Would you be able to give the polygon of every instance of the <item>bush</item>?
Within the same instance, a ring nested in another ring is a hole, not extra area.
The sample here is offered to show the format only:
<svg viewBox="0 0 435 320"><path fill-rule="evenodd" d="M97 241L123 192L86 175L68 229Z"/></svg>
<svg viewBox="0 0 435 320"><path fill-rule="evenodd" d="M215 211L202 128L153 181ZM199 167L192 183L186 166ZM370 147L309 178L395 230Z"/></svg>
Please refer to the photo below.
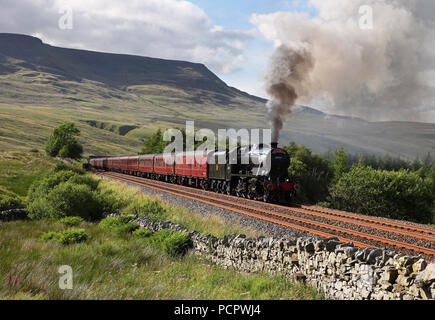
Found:
<svg viewBox="0 0 435 320"><path fill-rule="evenodd" d="M190 234L184 233L176 232L170 229L165 229L154 233L153 235L146 240L150 245L172 256L178 256L182 255L186 253L190 245Z"/></svg>
<svg viewBox="0 0 435 320"><path fill-rule="evenodd" d="M328 161L316 154L313 154L311 150L302 145L298 146L295 142L291 142L289 146L282 146L290 154L290 164L288 170L290 176L297 180L299 188L293 201L300 203L308 203L313 204L325 200L328 194L328 187L332 179L332 169Z"/></svg>
<svg viewBox="0 0 435 320"><path fill-rule="evenodd" d="M47 232L41 235L40 239L44 241L55 241L60 243L64 245L67 245L75 243L79 243L87 240L88 239L88 235L86 233L84 229L68 229L63 231L57 232Z"/></svg>
<svg viewBox="0 0 435 320"><path fill-rule="evenodd" d="M38 199L44 198L53 188L61 183L66 182L76 174L71 171L59 171L44 178L44 179L34 182L31 186L28 193L28 204L29 204Z"/></svg>
<svg viewBox="0 0 435 320"><path fill-rule="evenodd" d="M100 219L106 205L96 192L91 190L90 186L84 185L79 185L68 182L64 182L54 187L47 195L35 198L28 204L29 218L34 219L49 218L58 220L58 219L69 216L78 216L90 221Z"/></svg>
<svg viewBox="0 0 435 320"><path fill-rule="evenodd" d="M134 231L139 228L138 224L130 221L136 218L134 215L122 215L124 216L113 217L109 217L104 219L100 221L99 226L103 229L113 232L119 235L123 235L132 233Z"/></svg>
<svg viewBox="0 0 435 320"><path fill-rule="evenodd" d="M154 233L150 230L142 228L141 228L137 230L133 233L136 237L143 239L151 237L153 234Z"/></svg>
<svg viewBox="0 0 435 320"><path fill-rule="evenodd" d="M336 209L356 212L368 215L379 216L396 219L406 220L423 223L431 223L433 219L432 205L433 201L429 183L425 181L416 173L403 170L395 172L376 170L369 167L359 166L355 166L349 172L344 174L336 184L331 189L331 205Z"/></svg>
<svg viewBox="0 0 435 320"><path fill-rule="evenodd" d="M163 251L172 256L175 256L184 255L187 251L189 247L190 243L190 238L189 234L185 233L174 232L173 234L167 237L163 244Z"/></svg>
<svg viewBox="0 0 435 320"><path fill-rule="evenodd" d="M91 190L95 191L97 189L100 182L100 180L95 179L91 176L87 175L73 175L68 181L68 182L81 185L85 185L89 186Z"/></svg>
<svg viewBox="0 0 435 320"><path fill-rule="evenodd" d="M67 144L62 147L59 152L58 155L63 158L80 159L83 153L83 147L79 142L75 141Z"/></svg>
<svg viewBox="0 0 435 320"><path fill-rule="evenodd" d="M51 231L50 232L46 232L41 235L40 238L43 241L49 241L54 240L55 242L58 238L60 233Z"/></svg>
<svg viewBox="0 0 435 320"><path fill-rule="evenodd" d="M323 201L324 202L320 202L315 205L317 206L325 208L331 208L331 204L329 202Z"/></svg>
<svg viewBox="0 0 435 320"><path fill-rule="evenodd" d="M95 220L100 218L104 212L114 212L122 205L111 192L100 192L98 188L100 180L95 179L88 175L81 175L69 170L62 170L48 176L32 185L29 191L27 205L30 219L39 219L43 218L58 219L69 216L78 216L86 220Z"/></svg>
<svg viewBox="0 0 435 320"><path fill-rule="evenodd" d="M97 197L102 205L104 206L103 208L103 212L107 212L111 213L115 212L119 212L121 209L126 207L128 203L128 200L119 195L118 193L112 190L103 189L99 189L97 193Z"/></svg>
<svg viewBox="0 0 435 320"><path fill-rule="evenodd" d="M32 153L39 153L39 150L35 148L34 148L29 151Z"/></svg>
<svg viewBox="0 0 435 320"><path fill-rule="evenodd" d="M84 169L77 166L71 165L64 162L58 162L53 170L53 172L66 171L71 171L77 174L78 174L82 175L86 173Z"/></svg>
<svg viewBox="0 0 435 320"><path fill-rule="evenodd" d="M72 217L66 217L59 220L59 222L66 225L71 227L72 226L76 226L80 224L80 223L84 221L83 218L74 216L70 216Z"/></svg>
<svg viewBox="0 0 435 320"><path fill-rule="evenodd" d="M87 240L88 239L88 235L86 234L84 229L69 229L59 233L59 237L57 241L58 241L62 244L65 245L82 242Z"/></svg>
<svg viewBox="0 0 435 320"><path fill-rule="evenodd" d="M25 207L25 206L24 202L20 199L19 198L2 195L0 195L0 212L3 211L14 209L21 209Z"/></svg>
<svg viewBox="0 0 435 320"><path fill-rule="evenodd" d="M148 219L154 222L160 222L168 219L168 214L166 210L162 205L160 201L149 199L142 199L140 203L134 204L132 211L139 217L143 217Z"/></svg>

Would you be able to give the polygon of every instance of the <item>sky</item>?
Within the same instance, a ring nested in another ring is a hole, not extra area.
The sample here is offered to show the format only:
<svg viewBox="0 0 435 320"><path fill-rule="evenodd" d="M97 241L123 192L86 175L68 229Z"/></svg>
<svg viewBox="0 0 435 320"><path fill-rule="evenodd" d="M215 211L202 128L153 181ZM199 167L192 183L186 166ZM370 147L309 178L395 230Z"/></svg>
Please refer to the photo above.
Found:
<svg viewBox="0 0 435 320"><path fill-rule="evenodd" d="M429 27L425 28L427 38L421 42L413 42L423 46L422 51L435 53L435 1L430 0L219 0L13 0L2 0L0 14L0 32L21 33L38 37L49 45L114 53L119 53L203 63L229 85L254 95L269 98L264 84L270 58L279 45L285 42L306 41L304 34L319 27L321 32L336 27L339 33L348 29L358 18L356 8L367 3L380 8L375 14L392 11L401 15L401 5L406 3L403 22L407 22L408 9ZM416 73L435 91L435 56L425 55L423 63L414 62ZM424 102L414 120L429 119L435 122L435 98L424 90ZM317 97L314 107L326 112L335 111L341 114L351 115L349 110L332 108L326 104L322 105L322 97ZM399 120L410 116L410 112L386 112L381 120ZM405 38L409 32L402 24L388 30L389 24L385 23L386 35L394 40L396 29L402 30ZM384 56L386 69L397 64L403 66L403 59L395 61ZM385 77L378 80L395 82L398 73L385 72ZM376 101L382 92L375 90L367 101ZM291 21L300 21L305 29L300 28ZM364 46L364 40L358 43L350 39L350 43ZM344 101L343 97L350 92L344 92L339 98ZM347 54L345 47L339 54ZM328 82L327 78L317 83ZM342 38L346 43L349 38ZM348 72L345 65L343 71Z"/></svg>
<svg viewBox="0 0 435 320"><path fill-rule="evenodd" d="M0 32L23 33L38 37L48 44L65 47L116 53L122 53L203 63L229 85L258 96L266 97L261 78L269 56L273 50L273 42L264 38L250 21L253 14L265 14L290 10L297 10L314 13L314 9L308 6L307 1L259 0L216 0L130 0L126 1L110 0L2 0L2 9L0 13ZM65 28L59 28L60 20L71 12L72 28L62 19Z"/></svg>
<svg viewBox="0 0 435 320"><path fill-rule="evenodd" d="M317 16L316 9L308 4L307 0L294 1L276 0L240 0L236 1L226 0L217 1L205 0L193 0L191 2L201 7L215 24L223 26L227 28L255 32L255 27L250 20L253 14L271 14L284 11L294 11L305 12L312 16ZM246 44L245 59L244 64L239 72L231 74L221 74L219 75L227 84L254 95L260 96L264 98L268 97L264 87L263 79L269 56L273 53L274 47L273 42L264 38L261 34L255 33L252 39Z"/></svg>

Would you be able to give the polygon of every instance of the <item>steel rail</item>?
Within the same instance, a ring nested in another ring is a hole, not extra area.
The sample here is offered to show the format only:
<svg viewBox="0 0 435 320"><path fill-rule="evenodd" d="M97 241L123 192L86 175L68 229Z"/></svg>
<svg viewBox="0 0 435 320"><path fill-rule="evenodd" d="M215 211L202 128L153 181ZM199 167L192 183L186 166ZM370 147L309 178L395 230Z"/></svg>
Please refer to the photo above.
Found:
<svg viewBox="0 0 435 320"><path fill-rule="evenodd" d="M378 223L372 219L366 219L357 215L352 214L346 215L333 213L329 213L328 210L317 210L309 209L305 205L303 209L291 207L291 208L279 205L262 203L264 205L275 207L291 212L297 212L302 214L315 216L336 221L349 223L370 228L412 237L435 242L435 236L422 234L417 232L408 226L406 230L400 227L396 227L394 222L390 223ZM150 183L165 184L169 186L187 190L193 189L189 187L151 180L147 179L146 181ZM218 194L221 196L231 199L236 199L254 203L256 204L260 202L224 194ZM217 193L205 190L201 190L202 192L213 195ZM357 216L353 219L348 217ZM135 177L135 178L144 179L144 178ZM410 229L412 231L405 231Z"/></svg>
<svg viewBox="0 0 435 320"><path fill-rule="evenodd" d="M243 214L247 214L255 217L274 222L282 225L282 221L268 218L263 216L254 214L225 205L217 204L216 202L224 203L241 208L262 213L296 222L303 223L317 227L338 232L357 237L390 245L396 247L411 250L420 253L424 253L435 257L435 250L406 243L356 231L329 225L301 218L291 216L245 205L239 204L221 199L214 198L203 195L199 195L195 193L186 190L175 189L173 185L166 186L156 185L154 181L150 180L144 180L141 178L114 173L104 174L106 175L123 180L150 187L174 194L220 207L229 210L238 212ZM319 232L328 236L326 237L338 237L334 235L292 224L293 228L320 235ZM357 246L375 247L369 244L361 242L357 244L353 241ZM346 238L341 237L344 242L352 241ZM197 198L205 198L213 201L204 200Z"/></svg>

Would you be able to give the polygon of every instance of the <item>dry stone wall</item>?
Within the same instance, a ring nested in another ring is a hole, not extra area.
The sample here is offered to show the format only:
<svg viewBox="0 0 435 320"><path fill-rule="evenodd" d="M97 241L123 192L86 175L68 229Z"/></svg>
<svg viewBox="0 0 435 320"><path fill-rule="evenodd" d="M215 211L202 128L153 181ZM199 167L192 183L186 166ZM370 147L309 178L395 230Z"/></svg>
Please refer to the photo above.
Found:
<svg viewBox="0 0 435 320"><path fill-rule="evenodd" d="M169 222L154 223L147 219L139 218L134 221L142 227L155 231L163 229L172 229L179 232L188 232L190 236L194 252L221 266L244 272L267 272L273 274L284 274L289 278L306 284L321 290L330 298L340 299L405 300L435 299L435 263L427 264L421 256L406 256L382 249L358 248L349 243L343 243L334 238L330 239L318 240L311 238L286 239L264 238L248 238L243 235L226 236L219 239L210 235L187 230L176 224Z"/></svg>
<svg viewBox="0 0 435 320"><path fill-rule="evenodd" d="M25 220L29 217L27 217L28 214L26 210L24 209L10 209L12 210L8 210L0 212L0 222L7 222L19 220Z"/></svg>

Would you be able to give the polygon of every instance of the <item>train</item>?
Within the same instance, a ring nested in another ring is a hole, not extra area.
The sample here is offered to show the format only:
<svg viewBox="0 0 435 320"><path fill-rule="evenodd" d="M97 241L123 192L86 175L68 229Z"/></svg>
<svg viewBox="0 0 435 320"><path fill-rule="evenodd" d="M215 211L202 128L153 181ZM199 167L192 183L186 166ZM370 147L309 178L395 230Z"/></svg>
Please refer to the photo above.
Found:
<svg viewBox="0 0 435 320"><path fill-rule="evenodd" d="M121 157L99 157L90 159L88 164L90 169L102 171L115 172L197 188L259 201L289 204L297 191L297 182L287 173L290 162L290 155L283 149L278 147L277 142L270 145L263 144L248 146L239 146L231 150L198 151L175 153L169 155L159 154L151 154Z"/></svg>

